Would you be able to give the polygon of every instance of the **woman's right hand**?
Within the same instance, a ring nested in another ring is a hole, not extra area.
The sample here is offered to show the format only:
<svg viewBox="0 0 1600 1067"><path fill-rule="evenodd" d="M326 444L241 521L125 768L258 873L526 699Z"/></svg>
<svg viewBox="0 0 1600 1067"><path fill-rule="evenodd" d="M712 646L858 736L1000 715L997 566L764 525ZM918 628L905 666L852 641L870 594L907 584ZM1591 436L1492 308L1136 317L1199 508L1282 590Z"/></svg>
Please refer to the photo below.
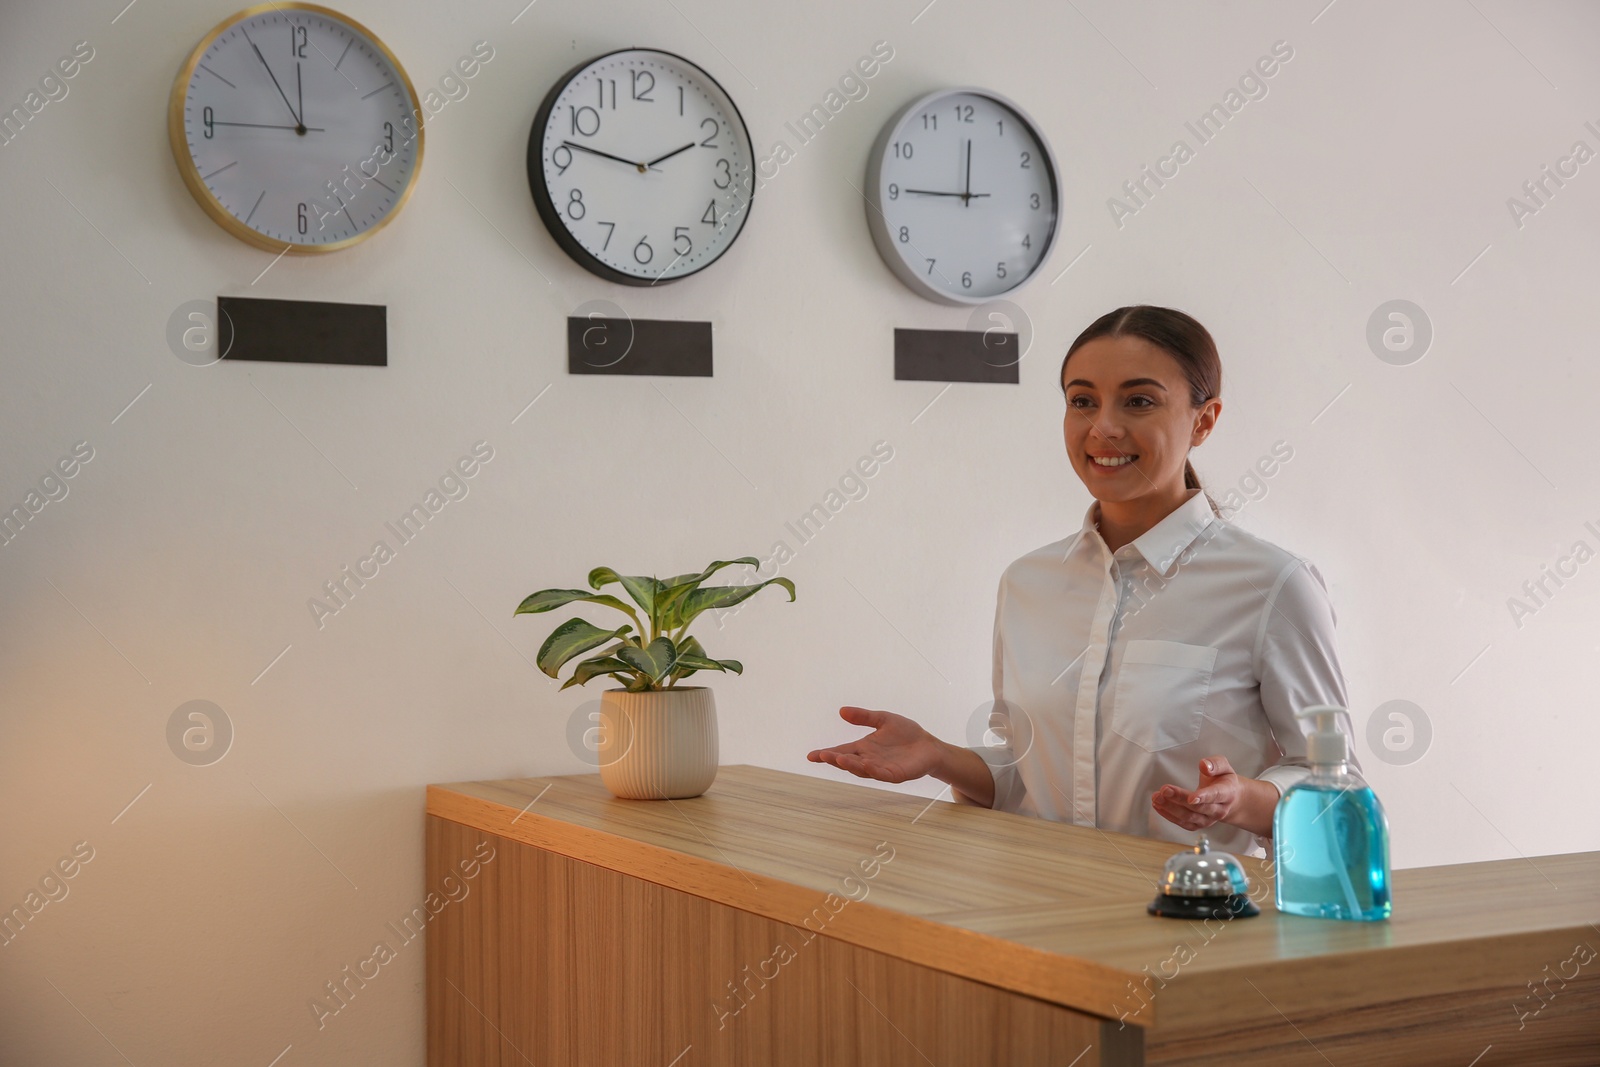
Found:
<svg viewBox="0 0 1600 1067"><path fill-rule="evenodd" d="M923 777L943 768L946 746L912 719L895 713L844 705L840 710L840 717L855 725L873 728L871 733L853 742L808 752L807 760L831 764L858 776L893 783L899 783Z"/></svg>

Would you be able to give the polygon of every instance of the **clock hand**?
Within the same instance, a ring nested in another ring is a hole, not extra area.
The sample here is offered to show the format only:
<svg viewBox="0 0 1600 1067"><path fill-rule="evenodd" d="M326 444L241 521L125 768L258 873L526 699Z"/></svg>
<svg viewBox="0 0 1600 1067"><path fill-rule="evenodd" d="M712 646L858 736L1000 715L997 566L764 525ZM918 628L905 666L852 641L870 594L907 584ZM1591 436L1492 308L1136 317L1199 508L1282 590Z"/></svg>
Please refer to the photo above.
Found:
<svg viewBox="0 0 1600 1067"><path fill-rule="evenodd" d="M621 162L637 169L642 173L646 170L649 165L631 160L569 141L563 141L562 144L570 148L587 152L599 156Z"/></svg>
<svg viewBox="0 0 1600 1067"><path fill-rule="evenodd" d="M692 142L655 159L650 161L646 166L653 166L695 146L695 142Z"/></svg>
<svg viewBox="0 0 1600 1067"><path fill-rule="evenodd" d="M274 85L279 92L296 123L297 127L303 127L304 124L288 100L286 95L260 50L249 37L247 31L243 31L242 25L241 29L261 63L266 69Z"/></svg>
<svg viewBox="0 0 1600 1067"><path fill-rule="evenodd" d="M934 191L908 188L904 192L925 195L936 196L957 197L967 199L985 197L991 196L993 194L953 192Z"/></svg>
<svg viewBox="0 0 1600 1067"><path fill-rule="evenodd" d="M297 97L300 115L298 133L303 135L306 130L304 123L305 111L303 101L303 91L301 71L301 64L297 59ZM969 142L969 186L970 184L970 140Z"/></svg>
<svg viewBox="0 0 1600 1067"><path fill-rule="evenodd" d="M276 129L319 132L326 132L324 128L305 127L284 125L262 124L243 122L235 122L213 121L210 125L217 126L231 126Z"/></svg>
<svg viewBox="0 0 1600 1067"><path fill-rule="evenodd" d="M966 137L966 190L962 194L962 207L969 206L973 198L973 139Z"/></svg>

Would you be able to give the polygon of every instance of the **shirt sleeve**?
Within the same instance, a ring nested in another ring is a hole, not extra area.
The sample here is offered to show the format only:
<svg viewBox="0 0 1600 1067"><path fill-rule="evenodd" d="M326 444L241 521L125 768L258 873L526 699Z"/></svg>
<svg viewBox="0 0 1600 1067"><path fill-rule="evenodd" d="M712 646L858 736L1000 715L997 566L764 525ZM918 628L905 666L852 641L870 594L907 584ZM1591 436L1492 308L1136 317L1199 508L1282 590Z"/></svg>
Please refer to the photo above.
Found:
<svg viewBox="0 0 1600 1067"><path fill-rule="evenodd" d="M967 746L983 759L990 771L994 784L995 799L991 807L995 810L1016 811L1026 791L1017 769L1012 739L1014 735L1011 708L1005 697L1003 614L1005 605L1006 575L1002 575L997 595L993 633L992 702L987 726L990 733L1003 739L1001 745ZM953 799L958 803L976 806L982 805L952 786Z"/></svg>
<svg viewBox="0 0 1600 1067"><path fill-rule="evenodd" d="M1305 726L1295 715L1315 703L1348 707L1346 687L1338 661L1335 642L1336 617L1322 575L1309 560L1297 558L1284 569L1269 596L1256 642L1255 669L1267 724L1280 751L1280 759L1256 776L1277 786L1280 796L1292 785L1310 776ZM1352 722L1347 711L1338 716L1340 728L1352 742L1347 764L1352 775L1360 779L1362 772L1354 752Z"/></svg>

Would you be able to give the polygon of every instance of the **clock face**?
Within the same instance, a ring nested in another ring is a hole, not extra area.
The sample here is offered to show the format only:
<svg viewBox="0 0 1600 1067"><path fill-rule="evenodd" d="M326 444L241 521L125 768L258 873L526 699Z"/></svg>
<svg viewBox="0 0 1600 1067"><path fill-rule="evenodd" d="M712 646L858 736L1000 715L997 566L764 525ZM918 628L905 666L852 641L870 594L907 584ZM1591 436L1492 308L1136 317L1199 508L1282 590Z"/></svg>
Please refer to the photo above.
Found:
<svg viewBox="0 0 1600 1067"><path fill-rule="evenodd" d="M411 192L422 159L423 140L415 91L396 59L365 27L331 10L307 4L280 3L246 10L223 22L196 46L175 83L169 114L169 133L177 163L192 193L212 217L237 237L271 251L320 252L346 247L378 230L400 210Z"/></svg>
<svg viewBox="0 0 1600 1067"><path fill-rule="evenodd" d="M908 286L927 298L953 304L979 304L1019 287L1037 271L1053 246L1059 218L1059 180L1047 142L1020 108L1001 96L978 89L941 90L911 103L885 126L869 159L867 209L870 229L883 259Z"/></svg>
<svg viewBox="0 0 1600 1067"><path fill-rule="evenodd" d="M649 49L630 49L605 55L576 67L555 85L539 108L530 135L527 157L530 186L542 220L563 249L578 263L599 276L625 284L648 285L678 280L709 266L731 246L747 220L754 189L752 142L732 98L709 75L680 56Z"/></svg>

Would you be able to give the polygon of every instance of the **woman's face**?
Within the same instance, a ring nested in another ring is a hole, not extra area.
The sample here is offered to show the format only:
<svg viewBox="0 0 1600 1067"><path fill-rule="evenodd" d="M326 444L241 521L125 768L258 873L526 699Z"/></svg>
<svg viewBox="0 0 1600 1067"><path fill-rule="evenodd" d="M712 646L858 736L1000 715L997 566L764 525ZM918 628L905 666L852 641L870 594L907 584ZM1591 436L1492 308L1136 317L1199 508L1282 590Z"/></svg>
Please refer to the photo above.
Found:
<svg viewBox="0 0 1600 1067"><path fill-rule="evenodd" d="M1075 471L1098 501L1121 503L1148 496L1163 500L1183 496L1183 469L1189 449L1206 439L1221 409L1221 400L1213 398L1197 409L1190 403L1188 382L1177 360L1163 349L1138 336L1099 337L1082 345L1067 361L1063 377L1068 400L1063 424L1066 447Z"/></svg>

